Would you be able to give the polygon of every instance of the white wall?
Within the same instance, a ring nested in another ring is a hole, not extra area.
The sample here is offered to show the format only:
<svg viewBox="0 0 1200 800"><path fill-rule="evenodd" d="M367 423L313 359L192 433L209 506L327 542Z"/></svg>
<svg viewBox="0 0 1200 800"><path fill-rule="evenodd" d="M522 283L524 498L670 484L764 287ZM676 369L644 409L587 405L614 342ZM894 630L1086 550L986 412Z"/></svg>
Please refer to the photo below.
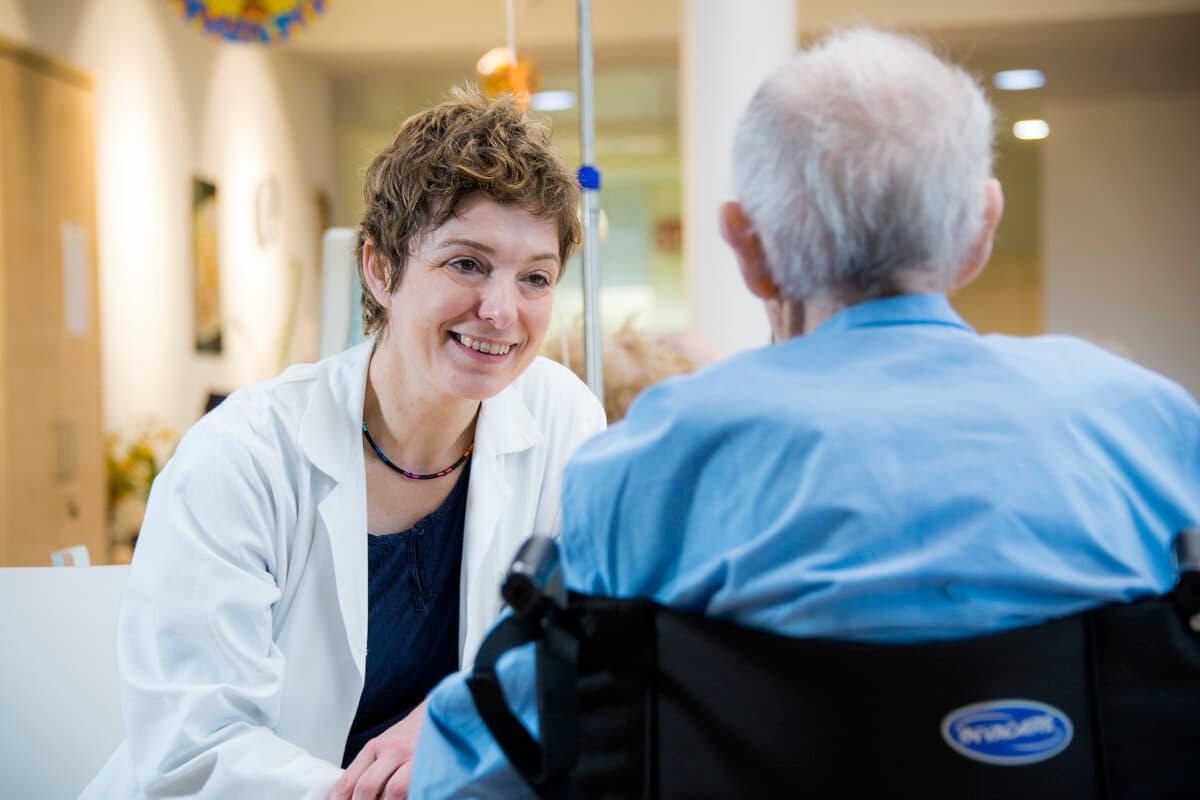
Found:
<svg viewBox="0 0 1200 800"><path fill-rule="evenodd" d="M0 31L84 68L96 77L95 98L103 395L106 428L122 431L150 416L181 433L199 416L208 391L231 389L275 374L284 361L315 358L317 346L318 246L315 194L318 188L333 192L332 93L329 77L271 48L218 42L187 26L165 3L148 0L0 0L0 26L8 19L24 20L25 30ZM218 356L194 352L190 206L193 174L218 185L223 352ZM280 234L272 244L260 248L254 227L254 190L268 176L277 180L280 202ZM299 312L292 347L280 354L291 284L289 260L300 262Z"/></svg>

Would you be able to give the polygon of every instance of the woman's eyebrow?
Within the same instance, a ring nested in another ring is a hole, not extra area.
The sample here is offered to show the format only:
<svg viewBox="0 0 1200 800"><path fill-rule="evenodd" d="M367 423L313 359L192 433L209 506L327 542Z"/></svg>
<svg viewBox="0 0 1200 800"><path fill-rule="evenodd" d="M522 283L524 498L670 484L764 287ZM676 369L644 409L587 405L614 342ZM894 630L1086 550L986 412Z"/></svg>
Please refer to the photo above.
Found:
<svg viewBox="0 0 1200 800"><path fill-rule="evenodd" d="M493 256L496 250L488 245L478 241L465 238L452 238L444 240L437 245L437 249L445 249L454 246L467 246L481 251Z"/></svg>
<svg viewBox="0 0 1200 800"><path fill-rule="evenodd" d="M495 250L491 246L475 240L464 238L451 238L442 241L435 247L438 249L444 249L455 246L466 246L480 251L491 256L495 256ZM533 255L527 261L531 262L545 260L552 260L557 263L559 259L557 253L546 252Z"/></svg>

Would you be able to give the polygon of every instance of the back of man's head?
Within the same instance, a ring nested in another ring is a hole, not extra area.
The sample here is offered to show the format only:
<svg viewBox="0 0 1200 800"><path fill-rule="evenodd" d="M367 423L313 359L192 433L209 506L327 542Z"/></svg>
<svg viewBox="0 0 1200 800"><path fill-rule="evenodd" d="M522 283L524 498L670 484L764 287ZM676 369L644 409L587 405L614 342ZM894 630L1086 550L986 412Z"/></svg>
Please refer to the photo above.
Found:
<svg viewBox="0 0 1200 800"><path fill-rule="evenodd" d="M993 114L981 88L964 70L943 61L915 41L861 27L836 34L790 60L762 84L739 122L734 145L734 177L736 194L762 243L768 269L781 294L789 300L823 297L863 300L897 293L900 280L915 273L928 273L936 290L950 290L958 267L967 259L984 226L985 187L992 169Z"/></svg>

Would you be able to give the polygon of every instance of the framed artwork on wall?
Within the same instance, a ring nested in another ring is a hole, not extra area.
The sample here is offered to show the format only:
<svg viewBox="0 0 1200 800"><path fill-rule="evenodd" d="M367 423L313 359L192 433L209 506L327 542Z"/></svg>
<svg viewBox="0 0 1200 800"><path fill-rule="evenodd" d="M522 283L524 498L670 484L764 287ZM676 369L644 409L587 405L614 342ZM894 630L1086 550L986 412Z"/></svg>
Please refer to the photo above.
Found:
<svg viewBox="0 0 1200 800"><path fill-rule="evenodd" d="M196 352L218 354L222 352L218 244L217 187L212 183L199 178L193 178L191 215L195 320L194 339Z"/></svg>

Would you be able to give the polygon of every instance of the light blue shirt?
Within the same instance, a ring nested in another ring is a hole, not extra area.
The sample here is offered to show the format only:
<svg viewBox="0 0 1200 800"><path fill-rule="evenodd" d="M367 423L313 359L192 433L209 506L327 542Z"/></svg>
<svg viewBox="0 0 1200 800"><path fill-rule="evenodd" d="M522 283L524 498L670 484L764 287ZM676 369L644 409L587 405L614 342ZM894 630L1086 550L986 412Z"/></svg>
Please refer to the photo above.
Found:
<svg viewBox="0 0 1200 800"><path fill-rule="evenodd" d="M1185 390L1156 374L1071 337L979 336L960 319L941 295L909 295L864 303L839 312L811 334L732 358L697 374L667 381L644 392L623 421L581 446L564 474L562 548L568 586L590 593L643 597L781 633L878 641L913 641L967 636L1027 625L1102 604L1168 590L1175 580L1169 545L1178 529L1200 522L1200 409ZM413 772L412 797L521 797L521 785L479 719L461 676L451 676L432 694ZM529 648L502 662L501 681L531 730L536 724Z"/></svg>

